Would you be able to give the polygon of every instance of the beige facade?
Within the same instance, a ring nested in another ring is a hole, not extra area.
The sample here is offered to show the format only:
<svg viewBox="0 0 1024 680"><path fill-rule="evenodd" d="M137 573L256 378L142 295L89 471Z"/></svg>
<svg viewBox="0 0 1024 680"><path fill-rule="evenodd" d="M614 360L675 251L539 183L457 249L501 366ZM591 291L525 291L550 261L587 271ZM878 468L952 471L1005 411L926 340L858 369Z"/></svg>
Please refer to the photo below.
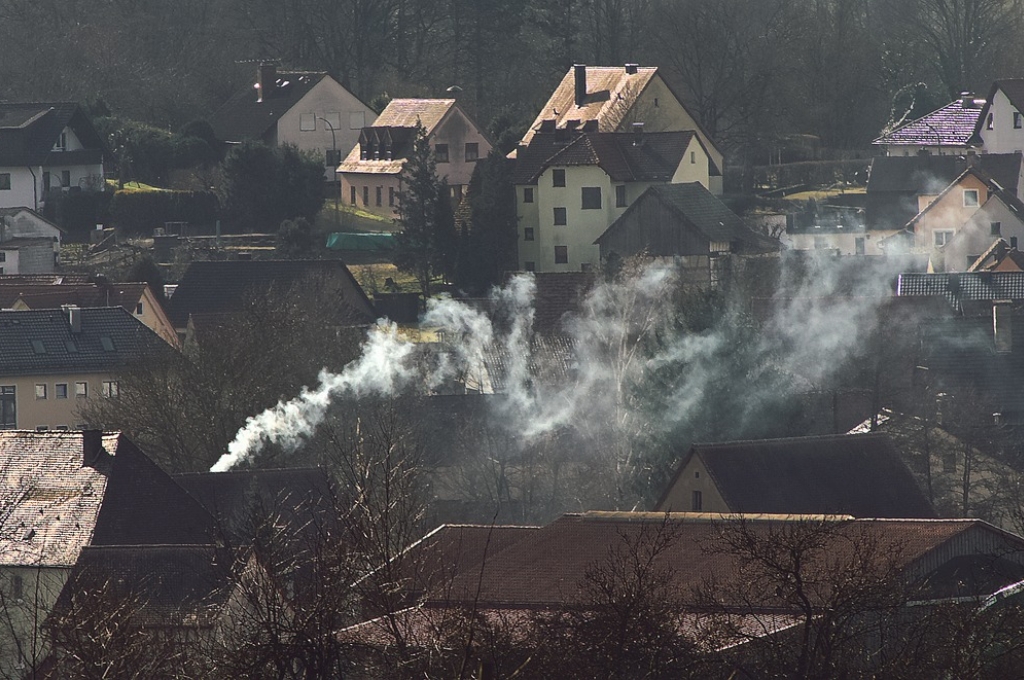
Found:
<svg viewBox="0 0 1024 680"><path fill-rule="evenodd" d="M0 413L7 416L6 422L0 422L0 429L45 430L81 429L82 423L80 411L92 399L116 398L118 391L117 378L109 374L83 374L51 375L43 374L11 377L0 376L0 402ZM12 412L9 406L12 401L15 406Z"/></svg>
<svg viewBox="0 0 1024 680"><path fill-rule="evenodd" d="M955 234L989 198L989 186L971 172L967 172L959 180L938 196L919 196L919 207L921 211L911 224L914 234L915 248L920 252L926 252L938 249L950 242Z"/></svg>
<svg viewBox="0 0 1024 680"><path fill-rule="evenodd" d="M697 456L691 456L689 461L679 473L676 481L658 507L658 511L673 512L695 512L726 513L730 511L702 460Z"/></svg>

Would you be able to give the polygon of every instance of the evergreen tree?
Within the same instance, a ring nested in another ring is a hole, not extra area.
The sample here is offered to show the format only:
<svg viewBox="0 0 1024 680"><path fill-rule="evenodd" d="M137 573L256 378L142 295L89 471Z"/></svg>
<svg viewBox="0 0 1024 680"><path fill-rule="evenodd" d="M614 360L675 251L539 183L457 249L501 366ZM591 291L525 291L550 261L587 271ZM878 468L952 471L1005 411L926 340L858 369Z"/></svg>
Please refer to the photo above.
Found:
<svg viewBox="0 0 1024 680"><path fill-rule="evenodd" d="M429 297L431 282L436 276L450 274L453 268L455 245L454 222L447 183L439 180L436 173L436 161L425 131L421 126L416 136L412 152L406 162L401 175L402 190L399 195L398 216L403 230L396 235L397 248L395 262L400 269L416 276L425 297Z"/></svg>
<svg viewBox="0 0 1024 680"><path fill-rule="evenodd" d="M512 162L495 149L484 161L478 163L468 188L468 200L470 207L470 225L462 230L460 241L460 253L458 277L459 285L475 293L483 293L491 286L500 283L505 272L515 270L517 265L517 223L514 188L512 184Z"/></svg>

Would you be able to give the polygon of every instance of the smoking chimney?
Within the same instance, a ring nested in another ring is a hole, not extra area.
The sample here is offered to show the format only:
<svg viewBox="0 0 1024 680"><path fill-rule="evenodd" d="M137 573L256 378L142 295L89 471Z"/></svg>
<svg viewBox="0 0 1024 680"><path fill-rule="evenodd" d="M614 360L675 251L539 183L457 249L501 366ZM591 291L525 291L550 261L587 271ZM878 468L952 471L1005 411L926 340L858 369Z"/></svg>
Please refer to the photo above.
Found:
<svg viewBox="0 0 1024 680"><path fill-rule="evenodd" d="M276 85L277 76L276 63L272 62L260 62L258 66L256 89L257 89L257 102L262 102L273 93Z"/></svg>
<svg viewBox="0 0 1024 680"><path fill-rule="evenodd" d="M1012 349L1011 308L1011 301L1007 300L994 300L992 303L994 339L995 348L997 353L1010 353Z"/></svg>
<svg viewBox="0 0 1024 680"><path fill-rule="evenodd" d="M582 64L574 64L574 71L575 93L575 103L577 107L582 107L585 105L587 92L587 85L586 66Z"/></svg>
<svg viewBox="0 0 1024 680"><path fill-rule="evenodd" d="M104 458L107 453L104 448L102 442L103 430L82 430L83 454L83 467L88 467L95 468L100 461Z"/></svg>
<svg viewBox="0 0 1024 680"><path fill-rule="evenodd" d="M969 91L964 91L960 93L960 101L962 109L977 109L979 107L975 99L974 93Z"/></svg>

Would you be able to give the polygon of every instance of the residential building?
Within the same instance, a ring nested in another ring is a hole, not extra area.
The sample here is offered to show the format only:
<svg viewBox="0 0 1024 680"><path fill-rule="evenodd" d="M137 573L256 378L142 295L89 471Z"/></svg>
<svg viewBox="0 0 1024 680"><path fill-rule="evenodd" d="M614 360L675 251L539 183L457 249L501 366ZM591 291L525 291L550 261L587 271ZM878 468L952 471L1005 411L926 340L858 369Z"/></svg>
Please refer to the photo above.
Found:
<svg viewBox="0 0 1024 680"><path fill-rule="evenodd" d="M37 212L44 206L51 192L100 191L104 188L104 161L107 154L104 142L81 107L74 103L58 102L54 103L0 103L0 208L29 207Z"/></svg>
<svg viewBox="0 0 1024 680"><path fill-rule="evenodd" d="M1024 78L997 79L992 84L986 101L980 111L975 125L971 142L985 154L996 153L1020 153L1024 148Z"/></svg>
<svg viewBox="0 0 1024 680"><path fill-rule="evenodd" d="M642 67L637 64L627 64L621 67L601 67L578 64L568 70L521 140L520 146L529 146L538 132L586 128L598 132L631 132L638 123L647 132L692 131L698 137L707 157L705 162L708 180L705 184L716 195L722 192L723 155L699 123L669 86L655 67Z"/></svg>
<svg viewBox="0 0 1024 680"><path fill-rule="evenodd" d="M964 92L955 100L919 118L905 122L886 132L872 142L885 156L915 156L920 154L949 155L964 155L973 150L971 140L980 117L986 105L986 100L976 98L973 93Z"/></svg>
<svg viewBox="0 0 1024 680"><path fill-rule="evenodd" d="M1024 241L1024 202L1001 187L993 187L986 200L963 224L958 226L955 234L942 246L933 261L933 269L950 272L971 271L982 256L990 252L999 243L1008 248L1002 251L1016 253L1015 244ZM1009 271L1006 267L1012 264L1016 256L1007 263L992 263L993 271Z"/></svg>
<svg viewBox="0 0 1024 680"><path fill-rule="evenodd" d="M699 182L651 185L596 240L602 262L612 257L627 258L642 254L649 257L670 259L679 264L686 279L707 283L716 282L722 264L731 255L759 255L778 252L781 247L779 241L749 229L741 219Z"/></svg>
<svg viewBox="0 0 1024 680"><path fill-rule="evenodd" d="M971 272L1012 272L1019 273L1024 272L1024 254L1017 249L1015 242L1008 243L1005 239L997 238L988 249L977 258L966 271Z"/></svg>
<svg viewBox="0 0 1024 680"><path fill-rule="evenodd" d="M62 309L36 309L24 311L0 311L0 418L0 429L66 430L82 428L81 409L92 399L117 398L119 394L117 374L131 363L160 359L175 350L130 313L119 307L95 308L66 307Z"/></svg>
<svg viewBox="0 0 1024 680"><path fill-rule="evenodd" d="M457 205L462 199L477 162L487 157L493 145L484 129L475 123L454 99L393 99L374 122L361 130L357 143L346 148L350 150L338 169L341 180L341 199L343 203L388 218L395 217L399 194L402 189L401 176L406 160L411 154L418 128L424 129L434 153L438 178L447 179L453 202Z"/></svg>
<svg viewBox="0 0 1024 680"><path fill-rule="evenodd" d="M519 226L519 267L523 270L541 272L568 272L596 268L601 262L600 248L595 242L647 188L655 184L695 182L708 187L708 152L695 131L647 132L639 127L634 132L597 132L595 120L578 129L558 129L549 120L531 139L529 145L518 148L514 178Z"/></svg>
<svg viewBox="0 0 1024 680"><path fill-rule="evenodd" d="M185 335L191 315L228 315L241 312L247 304L271 294L303 297L314 301L319 305L329 305L348 319L350 325L362 325L371 323L377 318L372 304L345 264L339 260L236 260L232 261L194 261L187 268L168 304L168 317L181 338Z"/></svg>
<svg viewBox="0 0 1024 680"><path fill-rule="evenodd" d="M807 514L843 514L866 518L935 518L935 511L888 436L877 434L823 436L693 445L680 462L676 472L657 504L655 511L678 512Z"/></svg>
<svg viewBox="0 0 1024 680"><path fill-rule="evenodd" d="M23 207L0 208L0 275L19 274L44 274L54 272L64 234L63 230L31 209Z"/></svg>
<svg viewBox="0 0 1024 680"><path fill-rule="evenodd" d="M300 150L321 155L324 161L325 180L336 182L335 169L343 156L358 140L360 132L365 126L373 123L376 115L370 108L325 72L279 71L276 63L261 61L258 65L255 85L242 90L222 105L211 117L210 122L218 139L232 145L247 140L261 141L270 146L292 145Z"/></svg>

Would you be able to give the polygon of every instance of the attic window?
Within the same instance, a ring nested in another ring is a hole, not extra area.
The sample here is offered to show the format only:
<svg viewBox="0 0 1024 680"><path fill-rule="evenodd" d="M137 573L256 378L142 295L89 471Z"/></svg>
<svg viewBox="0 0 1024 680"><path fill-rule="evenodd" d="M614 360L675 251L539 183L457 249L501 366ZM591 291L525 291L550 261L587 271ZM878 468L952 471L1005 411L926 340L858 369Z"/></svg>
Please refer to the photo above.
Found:
<svg viewBox="0 0 1024 680"><path fill-rule="evenodd" d="M300 131L316 131L316 117L314 113L304 113L300 115Z"/></svg>
<svg viewBox="0 0 1024 680"><path fill-rule="evenodd" d="M1024 119L1019 111L1013 111L1013 125L1014 129L1021 129L1024 125Z"/></svg>
<svg viewBox="0 0 1024 680"><path fill-rule="evenodd" d="M63 151L67 149L67 130L60 132L60 135L54 145L53 150L56 151Z"/></svg>
<svg viewBox="0 0 1024 680"><path fill-rule="evenodd" d="M990 235L999 236L1001 231L1001 222L996 221L990 223Z"/></svg>
<svg viewBox="0 0 1024 680"><path fill-rule="evenodd" d="M40 340L31 340L32 347L35 354L46 354L46 349L44 343Z"/></svg>
<svg viewBox="0 0 1024 680"><path fill-rule="evenodd" d="M115 349L114 344L112 340L109 336L101 336L100 339L101 345L104 351L109 352L113 352Z"/></svg>
<svg viewBox="0 0 1024 680"><path fill-rule="evenodd" d="M990 130L994 129L994 120L993 113L990 112L987 117L986 122L986 130Z"/></svg>
<svg viewBox="0 0 1024 680"><path fill-rule="evenodd" d="M68 353L77 353L79 350L76 343L73 339L65 339L65 347Z"/></svg>
<svg viewBox="0 0 1024 680"><path fill-rule="evenodd" d="M566 177L564 169L552 169L552 181L554 187L566 187Z"/></svg>
<svg viewBox="0 0 1024 680"><path fill-rule="evenodd" d="M963 207L977 207L979 204L979 191L976 189L963 189Z"/></svg>
<svg viewBox="0 0 1024 680"><path fill-rule="evenodd" d="M0 190L11 190L11 173L0 173Z"/></svg>

